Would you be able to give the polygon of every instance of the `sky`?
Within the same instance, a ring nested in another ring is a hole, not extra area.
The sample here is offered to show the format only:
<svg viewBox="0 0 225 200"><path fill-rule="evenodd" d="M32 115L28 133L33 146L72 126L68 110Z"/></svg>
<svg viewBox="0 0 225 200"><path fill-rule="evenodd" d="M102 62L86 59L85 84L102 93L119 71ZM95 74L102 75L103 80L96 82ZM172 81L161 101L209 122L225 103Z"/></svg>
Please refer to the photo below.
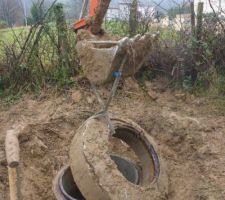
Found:
<svg viewBox="0 0 225 200"><path fill-rule="evenodd" d="M184 1L185 0L139 0L142 2L149 4L149 3L155 5L153 4L163 2L160 5L163 7L167 8L166 9L170 7L176 5L172 2L179 2L177 3L181 2L180 3ZM26 2L24 3L26 3L28 8L33 4L31 3L35 0L21 0ZM62 2L67 4L69 3L70 5L70 2L79 1L79 0L59 0L57 1ZM111 0L111 4L118 4L116 3L123 1L121 0ZM83 0L80 0L81 1Z"/></svg>
<svg viewBox="0 0 225 200"><path fill-rule="evenodd" d="M183 0L138 0L145 4L153 6L160 3L160 6L157 8L161 9L159 10L168 9L175 6L176 4L174 2L180 3L185 1ZM68 6L71 10L73 6L75 6L75 2L82 2L82 0L58 0L58 2L61 2ZM33 2L38 0L20 0L25 3L27 12L29 13L30 8ZM119 3L119 2L123 2L125 0L111 0L111 4L115 5ZM55 0L45 0L47 1L51 1L53 2ZM73 9L76 10L75 8Z"/></svg>

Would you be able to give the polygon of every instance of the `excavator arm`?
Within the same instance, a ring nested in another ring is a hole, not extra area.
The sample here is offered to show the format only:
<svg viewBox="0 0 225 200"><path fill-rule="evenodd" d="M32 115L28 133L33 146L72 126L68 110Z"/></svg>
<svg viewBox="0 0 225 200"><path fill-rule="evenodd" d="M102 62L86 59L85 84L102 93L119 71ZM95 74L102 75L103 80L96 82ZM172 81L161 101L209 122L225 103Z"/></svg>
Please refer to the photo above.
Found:
<svg viewBox="0 0 225 200"><path fill-rule="evenodd" d="M101 26L103 22L104 17L106 13L110 3L110 0L83 0L82 6L80 14L79 20L74 23L73 26L74 30L77 31L80 29L87 29L93 33L94 34L99 34L101 30Z"/></svg>

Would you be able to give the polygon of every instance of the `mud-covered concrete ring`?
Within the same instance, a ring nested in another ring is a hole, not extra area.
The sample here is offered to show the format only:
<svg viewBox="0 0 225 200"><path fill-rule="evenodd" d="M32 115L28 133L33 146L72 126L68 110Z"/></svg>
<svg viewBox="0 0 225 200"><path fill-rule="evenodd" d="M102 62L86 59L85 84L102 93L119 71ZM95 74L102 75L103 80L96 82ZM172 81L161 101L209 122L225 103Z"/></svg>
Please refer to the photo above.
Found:
<svg viewBox="0 0 225 200"><path fill-rule="evenodd" d="M127 123L120 122L122 121L115 120L115 121L114 125L116 129L116 133L112 136L119 138L120 139L129 145L134 151L137 156L140 160L142 168L141 174L139 176L140 179L139 184L142 185L147 185L158 179L160 171L160 165L157 153L156 153L154 148L153 145L156 146L154 142L150 137L148 138L143 134L140 133L144 130L139 129L139 126L133 126L137 124L131 123L133 124Z"/></svg>
<svg viewBox="0 0 225 200"><path fill-rule="evenodd" d="M140 185L136 185L129 182L120 172L115 164L110 157L110 136L108 127L104 120L105 119L95 119L91 118L86 121L78 130L73 139L70 150L70 166L74 179L83 195L88 200L106 200L110 199L121 200L129 199L130 200L145 199L147 200L160 198L166 194L168 189L167 186L168 182L164 164L160 156L159 150L152 137L149 136L142 128L132 121L124 118L112 118L112 122L117 133L113 136L124 140L135 152L140 160L142 167L142 174L140 182ZM160 164L160 172L156 171L155 158ZM153 156L151 151L157 152L157 158Z"/></svg>
<svg viewBox="0 0 225 200"><path fill-rule="evenodd" d="M59 200L84 200L84 198L79 190L79 189L73 179L70 167L67 165L63 167L62 167L55 177L53 181L52 189L56 199Z"/></svg>

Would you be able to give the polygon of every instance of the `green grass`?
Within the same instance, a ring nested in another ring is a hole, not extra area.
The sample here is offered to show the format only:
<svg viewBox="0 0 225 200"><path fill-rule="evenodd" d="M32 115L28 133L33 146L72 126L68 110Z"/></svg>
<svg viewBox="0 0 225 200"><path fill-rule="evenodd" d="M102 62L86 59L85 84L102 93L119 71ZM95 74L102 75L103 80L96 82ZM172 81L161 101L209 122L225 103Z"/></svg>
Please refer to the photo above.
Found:
<svg viewBox="0 0 225 200"><path fill-rule="evenodd" d="M15 39L15 37L22 37L22 35L24 35L28 32L29 28L30 27L17 27L13 28L10 28L0 29L0 64L1 62L4 58L3 47L4 49L4 44L13 44L13 43Z"/></svg>
<svg viewBox="0 0 225 200"><path fill-rule="evenodd" d="M160 33L160 39L163 41L171 41L175 43L180 41L181 40L181 36L179 32L175 31L172 27L162 27L160 28L153 25L149 25L147 32L155 33L158 32ZM127 36L129 35L129 31L128 22L126 21L105 21L103 25L103 27L106 31L107 32L113 35L119 36L122 37ZM137 29L137 33L143 34L143 31L141 26L139 24L139 27Z"/></svg>
<svg viewBox="0 0 225 200"><path fill-rule="evenodd" d="M120 36L127 36L128 34L128 23L125 21L105 21L103 25L103 29L105 29L107 33L108 32L113 35Z"/></svg>
<svg viewBox="0 0 225 200"><path fill-rule="evenodd" d="M68 40L68 49L67 54L69 62L65 63L66 62L61 63L59 58L57 46L58 38L58 34L55 23L50 22L34 29L29 40L25 47L25 51L23 51L23 58L17 61L18 57L23 48L29 32L30 27L24 27L1 29L0 32L0 66L7 66L12 65L4 75L0 74L0 89L4 90L0 96L0 100L6 93L7 87L14 88L9 91L9 95L15 91L12 90L22 90L24 91L35 90L47 84L56 85L62 88L71 86L75 83L70 78L70 76L75 74L77 66L76 55L74 51L76 42L75 33L69 30L65 33ZM10 98L5 101L9 102L14 98ZM24 85L28 85L28 87L24 87Z"/></svg>
<svg viewBox="0 0 225 200"><path fill-rule="evenodd" d="M22 33L26 33L28 31L29 27L14 27L16 28L12 28L0 29L0 40L1 40L5 42L7 41L8 42L13 42L13 40L15 35L18 36Z"/></svg>

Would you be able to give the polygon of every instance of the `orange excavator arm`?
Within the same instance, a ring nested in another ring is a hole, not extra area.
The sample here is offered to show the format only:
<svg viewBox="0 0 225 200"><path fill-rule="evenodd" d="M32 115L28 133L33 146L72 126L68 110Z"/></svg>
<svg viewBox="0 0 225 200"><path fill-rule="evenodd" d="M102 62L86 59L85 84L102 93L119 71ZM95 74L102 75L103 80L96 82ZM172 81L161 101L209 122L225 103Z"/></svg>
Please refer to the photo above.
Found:
<svg viewBox="0 0 225 200"><path fill-rule="evenodd" d="M109 6L110 0L83 0L82 8L81 11L80 15L79 20L74 23L73 26L74 30L76 31L80 29L86 29L90 30L93 34L97 34L99 33L101 29L101 25L103 21L105 15Z"/></svg>
<svg viewBox="0 0 225 200"><path fill-rule="evenodd" d="M83 0L82 8L81 11L79 20L74 23L73 27L76 32L78 30L86 27L89 26L88 21L87 23L87 18L92 19L94 18L95 14L95 9L97 8L98 2L100 0ZM85 16L85 13L87 13L87 16Z"/></svg>

